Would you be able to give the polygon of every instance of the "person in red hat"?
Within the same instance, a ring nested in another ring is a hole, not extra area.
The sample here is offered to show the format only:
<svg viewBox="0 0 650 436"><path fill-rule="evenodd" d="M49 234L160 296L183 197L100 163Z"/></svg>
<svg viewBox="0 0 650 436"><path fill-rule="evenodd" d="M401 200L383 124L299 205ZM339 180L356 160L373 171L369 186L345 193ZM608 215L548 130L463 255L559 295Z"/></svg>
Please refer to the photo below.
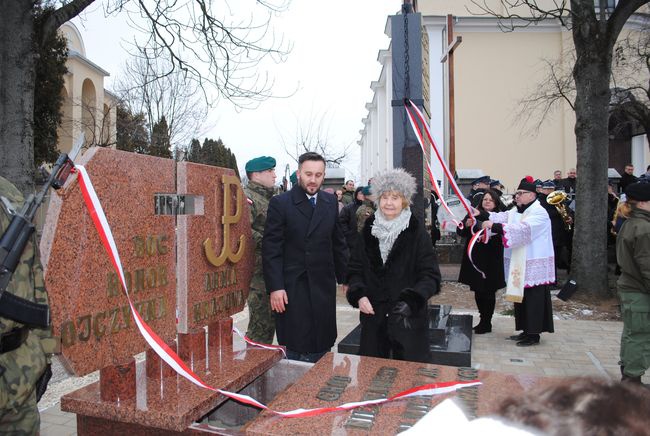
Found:
<svg viewBox="0 0 650 436"><path fill-rule="evenodd" d="M530 346L539 344L541 332L554 332L552 308L549 285L555 282L555 266L551 224L548 214L537 199L536 186L532 177L528 176L520 181L515 196L516 207L506 212L492 213L473 211L479 221L484 221L481 227L502 236L504 248L504 266L507 286L506 300L514 302L516 330L522 330L521 334L510 336L509 339L517 341L517 346Z"/></svg>

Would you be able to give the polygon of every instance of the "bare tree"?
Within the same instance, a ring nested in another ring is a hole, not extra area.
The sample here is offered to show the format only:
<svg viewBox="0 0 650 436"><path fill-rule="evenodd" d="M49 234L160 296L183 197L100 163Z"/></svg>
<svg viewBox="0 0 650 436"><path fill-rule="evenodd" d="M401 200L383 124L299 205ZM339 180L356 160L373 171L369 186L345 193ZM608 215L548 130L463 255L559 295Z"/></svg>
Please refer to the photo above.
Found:
<svg viewBox="0 0 650 436"><path fill-rule="evenodd" d="M349 155L351 144L345 145L332 145L329 133L329 124L326 120L326 115L325 113L317 117L311 116L308 121L302 122L296 117L296 129L294 138L290 140L281 139L286 153L297 162L300 155L307 152L315 152L324 157L327 166L336 167L340 166Z"/></svg>
<svg viewBox="0 0 650 436"><path fill-rule="evenodd" d="M65 114L61 114L61 121L58 131L64 137L72 138L73 143L75 139L75 133L83 133L84 137L82 149L87 149L95 146L106 147L116 146L115 127L112 122L112 114L116 113L118 104L111 99L105 98L102 109L93 103L77 97L70 102L70 110ZM72 108L78 108L81 116L73 118L71 114L76 111Z"/></svg>
<svg viewBox="0 0 650 436"><path fill-rule="evenodd" d="M151 138L153 126L164 116L168 125L170 142L173 148L187 144L194 137L200 137L203 132L203 126L208 113L208 103L202 95L199 83L187 79L187 73L180 70L173 70L170 63L163 55L161 57L145 55L136 57L126 63L122 74L116 82L114 88L120 99L129 109L133 113L144 113ZM141 50L143 54L147 50Z"/></svg>
<svg viewBox="0 0 650 436"><path fill-rule="evenodd" d="M232 9L243 5L243 1L231 5L227 1L189 0L105 0L106 14L128 14L134 26L143 31L146 40L135 43L149 54L166 53L171 66L163 75L179 70L185 73L186 80L194 80L208 97L213 92L241 107L252 105L270 96L272 82L267 75L259 73L260 63L268 58L277 61L283 59L288 49L282 39L276 39L272 31L272 18L287 8L286 0L256 0L253 11L246 14L249 18L242 20ZM4 11L0 23L0 116L0 173L16 184L24 192L33 190L33 119L36 48L65 22L77 16L97 0L0 0L0 10ZM45 18L35 22L35 11L44 5L52 7Z"/></svg>
<svg viewBox="0 0 650 436"><path fill-rule="evenodd" d="M504 30L509 31L547 20L555 20L571 31L576 57L571 69L575 88L575 96L572 104L576 117L575 129L577 148L577 196L576 223L573 244L572 272L581 290L596 296L603 296L608 294L606 241L607 197L603 194L607 191L608 143L608 122L611 91L610 85L614 47L624 25L635 12L647 4L647 0L620 0L616 2L605 0L555 0L546 2L531 0L473 0L477 14L495 16Z"/></svg>
<svg viewBox="0 0 650 436"><path fill-rule="evenodd" d="M646 25L629 34L617 43L615 47L610 88L612 93L609 109L610 114L618 114L620 119L637 123L650 135L650 26ZM552 113L559 108L561 103L566 103L573 111L576 93L575 84L572 73L572 67L576 61L576 54L572 48L568 48L556 59L543 59L545 70L544 78L537 85L530 94L519 101L519 109L516 115L517 124L528 126L526 133L537 134L540 128ZM614 126L619 129L625 126Z"/></svg>
<svg viewBox="0 0 650 436"><path fill-rule="evenodd" d="M629 35L618 44L615 50L615 62L613 71L612 102L612 112L617 113L625 120L632 120L642 126L646 134L650 136L650 21L641 31Z"/></svg>

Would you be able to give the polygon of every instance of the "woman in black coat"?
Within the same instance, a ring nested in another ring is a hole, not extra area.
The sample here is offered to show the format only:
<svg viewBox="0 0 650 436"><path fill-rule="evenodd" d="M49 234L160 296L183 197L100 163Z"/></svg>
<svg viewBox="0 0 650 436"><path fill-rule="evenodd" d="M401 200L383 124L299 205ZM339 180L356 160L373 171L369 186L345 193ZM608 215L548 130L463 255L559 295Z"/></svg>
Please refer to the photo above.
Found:
<svg viewBox="0 0 650 436"><path fill-rule="evenodd" d="M440 290L440 274L436 256L428 233L416 217L412 216L409 206L409 200L415 192L415 180L402 169L393 169L378 175L373 179L371 190L378 200L378 210L367 219L352 253L348 269L349 287L347 297L351 305L360 309L361 334L360 355L424 362L428 362L429 354L427 303L430 297Z"/></svg>
<svg viewBox="0 0 650 436"><path fill-rule="evenodd" d="M477 241L472 252L472 258L476 267L485 273L485 279L472 265L467 253L467 247L472 236L468 218L466 216L464 228L456 231L461 236L466 237L465 247L458 281L468 285L473 292L480 317L480 323L473 328L476 334L490 333L492 329L491 320L494 312L496 301L496 291L506 286L504 274L503 247L501 235L492 235L487 244ZM497 193L492 190L487 190L484 195L482 201L478 206L479 211L494 212L501 212L505 209ZM482 227L479 221L474 227L475 233Z"/></svg>

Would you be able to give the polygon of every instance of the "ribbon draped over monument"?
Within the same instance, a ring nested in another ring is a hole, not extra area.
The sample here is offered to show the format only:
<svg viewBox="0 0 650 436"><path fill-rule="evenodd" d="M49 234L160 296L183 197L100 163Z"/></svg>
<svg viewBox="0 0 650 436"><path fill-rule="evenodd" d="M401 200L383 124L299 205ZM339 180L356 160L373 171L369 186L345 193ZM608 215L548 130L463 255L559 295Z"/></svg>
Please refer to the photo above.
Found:
<svg viewBox="0 0 650 436"><path fill-rule="evenodd" d="M439 149L432 136L425 118L417 106L411 100L406 99L404 103L407 116L420 145L425 160L427 170L432 186L444 209L452 216L452 220L456 226L462 229L464 225L461 218L457 217L447 204L434 176L431 168L431 164L427 156L424 139L422 132L416 121L416 116L422 126L433 149L437 160L441 167L453 191L457 196L468 215L473 221L473 211L471 206L463 195L441 154ZM472 250L477 242L487 243L489 239L488 232L484 228L475 233L472 225L471 230L472 236L468 245L467 250L468 257L472 265L482 276L485 280L485 273L478 268L475 264L472 257Z"/></svg>
<svg viewBox="0 0 650 436"><path fill-rule="evenodd" d="M199 387L216 392L239 402L265 410L282 417L291 418L314 416L336 411L348 410L371 405L378 405L397 400L417 396L428 396L449 393L465 387L476 386L481 384L479 380L445 382L422 385L406 390L387 398L346 403L333 407L329 407L306 409L300 408L289 411L277 411L270 409L265 405L249 396L223 390L209 385L199 378L192 370L156 333L141 316L131 299L119 253L108 222L89 176L84 166L77 166L78 179L84 201L102 244L108 255L127 299L131 314L141 334L149 345L163 361L169 365L174 371ZM263 344L256 344L248 339L247 343L268 349L285 351L280 347Z"/></svg>

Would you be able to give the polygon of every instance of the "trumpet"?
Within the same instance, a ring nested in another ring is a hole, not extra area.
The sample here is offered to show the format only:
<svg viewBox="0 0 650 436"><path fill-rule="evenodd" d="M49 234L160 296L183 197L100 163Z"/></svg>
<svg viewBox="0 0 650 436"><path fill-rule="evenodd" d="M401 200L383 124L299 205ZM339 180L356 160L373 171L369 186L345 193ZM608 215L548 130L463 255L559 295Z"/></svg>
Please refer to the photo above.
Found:
<svg viewBox="0 0 650 436"><path fill-rule="evenodd" d="M571 231L572 227L572 220L570 216L564 203L568 196L565 191L556 190L547 195L546 199L547 203L553 205L557 210L563 220L566 231Z"/></svg>

